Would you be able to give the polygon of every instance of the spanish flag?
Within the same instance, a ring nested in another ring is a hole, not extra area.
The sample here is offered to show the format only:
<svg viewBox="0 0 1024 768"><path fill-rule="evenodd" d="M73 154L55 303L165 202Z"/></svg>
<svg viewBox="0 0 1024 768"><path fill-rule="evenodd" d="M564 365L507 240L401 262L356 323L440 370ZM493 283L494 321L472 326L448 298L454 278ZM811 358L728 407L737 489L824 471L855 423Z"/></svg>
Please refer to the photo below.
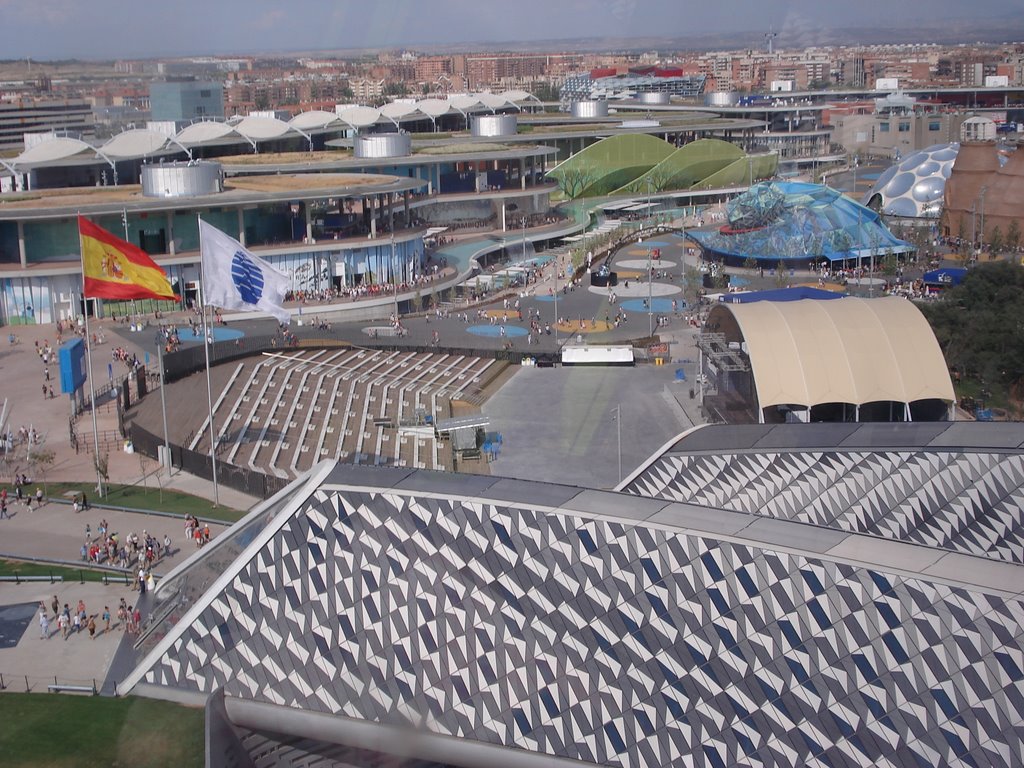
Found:
<svg viewBox="0 0 1024 768"><path fill-rule="evenodd" d="M143 250L115 236L80 216L78 218L83 266L84 294L86 298L121 299L177 299L165 273Z"/></svg>

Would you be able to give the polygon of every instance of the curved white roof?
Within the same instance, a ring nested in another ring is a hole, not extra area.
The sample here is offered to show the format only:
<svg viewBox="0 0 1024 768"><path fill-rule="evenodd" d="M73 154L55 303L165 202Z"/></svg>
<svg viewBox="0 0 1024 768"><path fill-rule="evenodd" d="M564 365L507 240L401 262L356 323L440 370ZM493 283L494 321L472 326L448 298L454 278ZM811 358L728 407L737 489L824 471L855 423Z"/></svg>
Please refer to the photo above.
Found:
<svg viewBox="0 0 1024 768"><path fill-rule="evenodd" d="M492 109L497 109L507 106L511 103L508 98L502 95L490 93L483 93L479 95L479 101L482 105Z"/></svg>
<svg viewBox="0 0 1024 768"><path fill-rule="evenodd" d="M220 139L235 132L233 127L224 123L215 121L202 121L187 126L180 131L175 138L183 145L190 145L199 144Z"/></svg>
<svg viewBox="0 0 1024 768"><path fill-rule="evenodd" d="M324 128L340 120L337 114L321 110L312 110L295 115L289 122L290 125L301 130L306 130Z"/></svg>
<svg viewBox="0 0 1024 768"><path fill-rule="evenodd" d="M95 147L79 139L70 137L54 137L45 140L24 151L12 161L13 165L46 163L68 158L86 151L95 151Z"/></svg>
<svg viewBox="0 0 1024 768"><path fill-rule="evenodd" d="M254 142L279 138L288 134L326 128L339 121L357 129L372 126L383 118L394 123L423 116L437 118L456 111L462 114L484 110L497 110L535 97L523 90L508 90L498 94L488 92L480 93L454 94L444 99L428 98L413 102L407 101L391 102L378 109L365 106L353 106L340 110L337 114L322 110L302 112L287 122L275 118L258 116L234 117L227 121L206 120L187 125L172 140L183 147L199 145L236 135ZM159 131L147 129L132 129L119 134L98 148L78 139L67 137L57 137L46 139L12 160L11 166L40 164L59 161L89 151L114 159L142 158L164 149L172 139Z"/></svg>
<svg viewBox="0 0 1024 768"><path fill-rule="evenodd" d="M339 114L340 119L352 126L357 128L369 126L375 124L381 115L380 111L374 108L363 106L355 106L342 110Z"/></svg>
<svg viewBox="0 0 1024 768"><path fill-rule="evenodd" d="M101 147L102 152L109 157L117 159L126 159L144 157L159 151L165 147L168 140L167 136L156 131L145 129L129 129L113 137Z"/></svg>
<svg viewBox="0 0 1024 768"><path fill-rule="evenodd" d="M832 300L766 301L721 305L713 311L731 313L745 339L760 408L781 405L812 406L827 403L861 404L882 401L908 403L927 398L951 402L955 399L952 384L940 347L925 317L911 301L895 297L868 299L849 297Z"/></svg>
<svg viewBox="0 0 1024 768"><path fill-rule="evenodd" d="M244 137L257 141L279 138L290 132L292 128L289 124L279 119L270 117L258 117L250 116L242 119L234 126L234 130Z"/></svg>
<svg viewBox="0 0 1024 768"><path fill-rule="evenodd" d="M451 106L456 109L462 111L469 110L480 105L481 101L476 95L468 94L450 96L448 100Z"/></svg>
<svg viewBox="0 0 1024 768"><path fill-rule="evenodd" d="M533 95L523 90L512 89L514 90L507 90L498 95L504 98L510 103L515 103L535 99Z"/></svg>
<svg viewBox="0 0 1024 768"><path fill-rule="evenodd" d="M431 117L439 117L448 113L451 109L451 103L447 100L430 98L421 100L417 104L418 110Z"/></svg>
<svg viewBox="0 0 1024 768"><path fill-rule="evenodd" d="M419 112L418 105L414 103L400 102L391 102L380 107L380 114L390 119L397 120L415 115Z"/></svg>

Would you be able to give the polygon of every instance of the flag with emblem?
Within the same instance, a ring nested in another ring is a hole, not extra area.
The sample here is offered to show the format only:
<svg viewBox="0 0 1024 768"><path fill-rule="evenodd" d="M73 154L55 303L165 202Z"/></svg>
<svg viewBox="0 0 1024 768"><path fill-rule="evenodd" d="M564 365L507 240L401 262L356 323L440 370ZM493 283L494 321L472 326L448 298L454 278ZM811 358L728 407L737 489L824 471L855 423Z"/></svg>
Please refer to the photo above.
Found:
<svg viewBox="0 0 1024 768"><path fill-rule="evenodd" d="M291 314L282 306L290 282L288 277L263 260L251 253L235 239L204 221L200 221L200 245L203 276L203 286L206 305L229 309L256 309L272 315L282 323L289 323Z"/></svg>
<svg viewBox="0 0 1024 768"><path fill-rule="evenodd" d="M165 272L141 249L101 228L83 217L78 218L83 271L84 293L85 298L96 298L120 300L137 299L177 299Z"/></svg>

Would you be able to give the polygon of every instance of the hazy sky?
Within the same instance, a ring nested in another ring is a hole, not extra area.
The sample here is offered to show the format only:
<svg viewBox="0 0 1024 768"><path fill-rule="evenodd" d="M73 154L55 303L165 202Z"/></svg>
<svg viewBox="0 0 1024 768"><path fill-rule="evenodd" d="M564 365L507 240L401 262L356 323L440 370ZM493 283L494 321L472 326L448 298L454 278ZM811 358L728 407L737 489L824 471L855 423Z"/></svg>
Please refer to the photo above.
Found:
<svg viewBox="0 0 1024 768"><path fill-rule="evenodd" d="M558 38L646 36L690 36L706 31L777 29L787 31L803 45L815 44L814 32L822 27L865 26L891 28L921 19L981 19L1022 14L1023 0L916 0L591 0L0 0L0 59L112 58L373 47L393 47L466 42L520 42Z"/></svg>

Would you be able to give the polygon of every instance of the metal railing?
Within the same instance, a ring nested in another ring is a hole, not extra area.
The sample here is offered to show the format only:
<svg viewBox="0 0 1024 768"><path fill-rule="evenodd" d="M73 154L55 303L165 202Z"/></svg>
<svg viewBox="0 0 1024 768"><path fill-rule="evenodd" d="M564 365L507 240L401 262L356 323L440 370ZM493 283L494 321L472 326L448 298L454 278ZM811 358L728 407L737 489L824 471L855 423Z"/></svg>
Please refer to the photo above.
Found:
<svg viewBox="0 0 1024 768"><path fill-rule="evenodd" d="M61 678L57 676L50 677L0 672L0 690L11 691L65 693L81 693L91 695L98 695L100 690L95 678Z"/></svg>

